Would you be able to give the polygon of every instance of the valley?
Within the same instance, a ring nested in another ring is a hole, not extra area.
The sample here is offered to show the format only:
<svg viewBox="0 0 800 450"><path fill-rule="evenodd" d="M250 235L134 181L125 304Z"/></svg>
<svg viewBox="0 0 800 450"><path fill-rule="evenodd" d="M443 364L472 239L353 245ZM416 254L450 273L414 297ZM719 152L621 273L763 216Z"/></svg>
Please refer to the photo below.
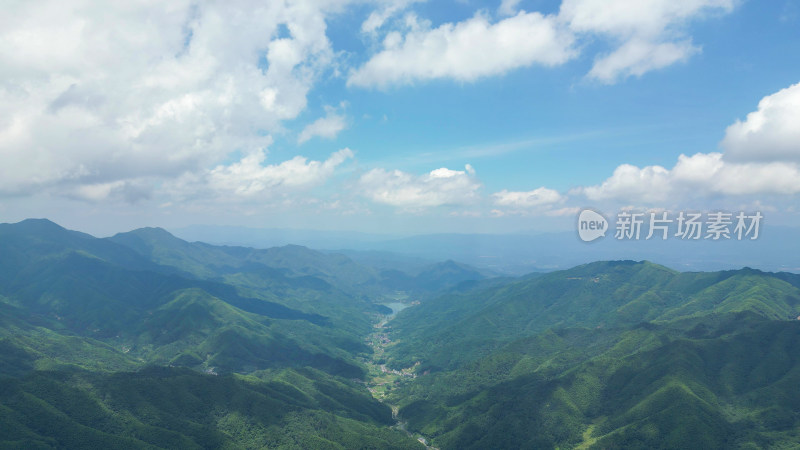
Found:
<svg viewBox="0 0 800 450"><path fill-rule="evenodd" d="M259 249L185 242L160 229L142 229L102 239L71 231L43 219L0 226L0 446L34 448L305 448L448 449L519 448L789 448L800 439L800 355L800 275L747 269L716 272L679 272L648 261L601 261L561 271L517 277L495 277L454 262L432 263L408 272L360 264L344 256L293 246Z"/></svg>
<svg viewBox="0 0 800 450"><path fill-rule="evenodd" d="M439 450L434 447L428 446L428 440L422 435L408 431L407 425L398 414L398 406L389 402L389 394L405 385L414 381L418 375L415 370L421 365L418 361L410 367L399 369L393 369L387 368L385 359L387 349L391 347L392 342L387 333L390 321L401 311L407 308L412 307L420 302L411 302L405 303L396 301L384 305L392 309L391 314L376 317L376 323L373 331L366 339L372 351L370 356L364 358L363 362L367 368L366 383L367 388L374 398L387 405L392 409L392 416L396 423L394 427L420 442L429 450ZM404 300L408 301L407 297L403 296Z"/></svg>

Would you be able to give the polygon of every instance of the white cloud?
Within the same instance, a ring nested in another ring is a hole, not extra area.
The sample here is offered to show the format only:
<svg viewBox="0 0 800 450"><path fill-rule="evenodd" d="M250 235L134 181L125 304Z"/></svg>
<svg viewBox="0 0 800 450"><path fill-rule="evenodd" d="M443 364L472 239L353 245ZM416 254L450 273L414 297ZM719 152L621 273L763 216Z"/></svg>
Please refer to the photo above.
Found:
<svg viewBox="0 0 800 450"><path fill-rule="evenodd" d="M338 133L347 127L347 122L345 116L340 114L335 113L332 109L329 109L325 117L321 117L308 125L301 131L298 137L298 145L303 143L314 137L320 137L328 139L334 139Z"/></svg>
<svg viewBox="0 0 800 450"><path fill-rule="evenodd" d="M726 13L731 11L735 4L735 0L564 0L558 17L569 23L570 29L579 34L604 36L619 46L608 54L597 57L588 77L606 83L611 83L629 76L640 76L644 73L684 61L701 50L686 37L685 29L690 21L712 13Z"/></svg>
<svg viewBox="0 0 800 450"><path fill-rule="evenodd" d="M771 95L764 97L759 103L757 111L748 114L745 121L737 121L728 128L721 145L725 150L725 159L733 161L791 161L800 162L800 82Z"/></svg>
<svg viewBox="0 0 800 450"><path fill-rule="evenodd" d="M570 193L575 194L581 193L591 200L615 199L627 201L655 202L665 200L671 197L670 171L660 166L650 166L642 168L627 164L623 164L616 168L612 176L599 185L580 188Z"/></svg>
<svg viewBox="0 0 800 450"><path fill-rule="evenodd" d="M478 199L478 194L481 184L475 177L475 173L471 166L467 165L465 171L458 171L445 168L440 168L423 175L417 176L397 170L389 171L382 169L374 169L362 175L358 183L359 189L363 195L375 202L386 204L407 209L417 209L447 205L462 205L472 203Z"/></svg>
<svg viewBox="0 0 800 450"><path fill-rule="evenodd" d="M78 199L91 202L99 202L111 198L124 201L128 203L135 203L142 200L150 199L152 195L152 188L142 180L126 180L124 181L115 181L106 183L84 184L67 187L62 193L67 197Z"/></svg>
<svg viewBox="0 0 800 450"><path fill-rule="evenodd" d="M491 214L497 217L508 216L544 216L557 217L574 214L576 208L572 207L561 207L563 203L567 201L567 197L555 190L544 187L542 187L529 191L514 191L502 190L491 195L493 204L504 209L492 209Z"/></svg>
<svg viewBox="0 0 800 450"><path fill-rule="evenodd" d="M336 4L305 2L279 2L199 3L186 1L168 2L65 2L44 0L6 4L0 22L0 154L0 194L21 194L44 190L73 192L75 186L86 185L87 197L95 197L117 183L149 177L173 177L186 171L200 170L222 159L232 151L252 152L270 145L269 132L280 130L282 121L296 117L306 106L306 95L320 73L331 65L334 55L325 33L325 14Z"/></svg>
<svg viewBox="0 0 800 450"><path fill-rule="evenodd" d="M562 64L573 56L571 35L563 31L554 16L545 16L539 13L521 13L492 24L484 13L479 12L473 18L457 23L447 23L433 29L413 18L409 20L409 29L404 36L398 31L389 32L384 40L382 50L349 76L348 84L366 87L385 87L392 84L409 83L418 80L449 78L464 81L472 81L482 77L501 74L513 69L537 64L552 66Z"/></svg>
<svg viewBox="0 0 800 450"><path fill-rule="evenodd" d="M649 204L677 201L691 197L720 195L725 196L760 195L794 195L800 193L800 132L797 126L800 121L800 84L795 84L774 94L768 95L760 101L757 110L749 114L744 122L738 121L729 127L721 144L727 153L698 153L692 156L680 155L673 169L655 165L641 168L628 164L619 165L612 175L600 184L573 189L570 194L583 195L591 201L612 200Z"/></svg>
<svg viewBox="0 0 800 450"><path fill-rule="evenodd" d="M566 199L557 191L545 187L541 187L534 190L525 192L503 190L492 195L495 205L527 208L543 206L562 202Z"/></svg>
<svg viewBox="0 0 800 450"><path fill-rule="evenodd" d="M622 37L630 37L634 36L658 38L684 25L688 21L704 14L715 12L728 12L734 8L735 0L563 0L559 14L564 20L568 20L572 29L579 32L602 33Z"/></svg>
<svg viewBox="0 0 800 450"><path fill-rule="evenodd" d="M599 185L579 188L572 191L573 195L584 195L591 201L613 200L643 204L653 204L714 195L743 195L766 194L792 195L800 192L800 168L795 163L773 162L733 163L724 161L722 153L699 153L692 156L680 155L676 164L671 170L660 166L649 166L642 168L627 164L619 166L609 178Z"/></svg>
<svg viewBox="0 0 800 450"><path fill-rule="evenodd" d="M0 27L0 196L45 191L94 198L135 183L141 189L187 172L201 172L236 151L248 154L268 147L271 133L282 130L282 122L296 118L306 107L308 93L323 71L336 69L336 56L326 35L326 18L331 12L340 11L347 0L264 2L245 0L233 4L199 3L182 0L168 3L148 2L136 3L40 0L5 4ZM577 35L606 35L621 43L614 53L598 60L590 76L609 81L628 75L638 75L683 59L697 49L681 33L684 23L709 11L729 11L733 0L565 0L558 16L522 11L496 22L483 11L462 22L432 26L409 15L402 30L388 30L378 53L349 76L348 85L378 86L441 78L469 81L536 64L547 66L561 65L578 54L573 45ZM377 3L361 29L369 34L385 31L388 19L407 9L416 0L384 0ZM315 136L331 138L347 125L342 113L329 113L304 129L297 138L301 143ZM505 0L498 13L515 12L517 2Z"/></svg>
<svg viewBox="0 0 800 450"><path fill-rule="evenodd" d="M309 161L306 157L298 156L278 164L265 165L266 152L262 149L245 156L238 162L228 165L221 165L201 173L189 173L176 180L168 189L177 197L184 198L222 199L226 201L263 199L310 189L327 181L334 173L336 168L355 155L350 149L345 148L334 153L325 161Z"/></svg>
<svg viewBox="0 0 800 450"><path fill-rule="evenodd" d="M491 24L485 12L479 12L471 18L457 23L446 23L434 28L411 15L406 21L406 28L387 31L381 49L362 66L351 73L347 84L365 87L386 87L391 85L446 78L462 81L472 81L484 77L503 74L510 70L533 65L554 66L561 65L578 55L579 42L599 41L612 45L612 50L597 56L588 77L606 83L612 83L630 76L637 76L684 61L702 50L694 44L687 32L689 22L711 15L731 12L736 0L563 0L558 15L543 15L537 12L517 11L519 0L502 0L497 12L501 16L511 16ZM373 31L384 25L385 16L376 11L363 26Z"/></svg>
<svg viewBox="0 0 800 450"><path fill-rule="evenodd" d="M376 10L372 11L366 20L362 23L361 30L363 33L370 34L374 33L384 25L388 19L402 11L412 4L423 0L385 0Z"/></svg>
<svg viewBox="0 0 800 450"><path fill-rule="evenodd" d="M588 76L604 83L613 83L619 78L624 78L630 76L640 76L650 71L663 68L679 62L685 61L694 54L700 51L699 48L693 46L690 41L677 42L655 43L638 39L632 39L621 46L615 51L596 60Z"/></svg>

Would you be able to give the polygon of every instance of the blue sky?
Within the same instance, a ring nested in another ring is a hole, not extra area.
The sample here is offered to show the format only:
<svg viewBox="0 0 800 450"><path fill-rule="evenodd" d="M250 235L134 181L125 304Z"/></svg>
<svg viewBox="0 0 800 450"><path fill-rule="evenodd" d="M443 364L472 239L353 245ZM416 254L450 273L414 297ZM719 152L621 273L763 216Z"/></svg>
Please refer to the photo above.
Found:
<svg viewBox="0 0 800 450"><path fill-rule="evenodd" d="M0 222L45 216L71 227L102 235L141 226L180 227L194 223L401 233L546 231L571 228L579 208L663 210L762 210L773 223L797 225L800 187L800 0L691 0L435 1L384 0L378 2L324 1L205 3L102 5L89 2L19 2L0 12L0 150Z"/></svg>

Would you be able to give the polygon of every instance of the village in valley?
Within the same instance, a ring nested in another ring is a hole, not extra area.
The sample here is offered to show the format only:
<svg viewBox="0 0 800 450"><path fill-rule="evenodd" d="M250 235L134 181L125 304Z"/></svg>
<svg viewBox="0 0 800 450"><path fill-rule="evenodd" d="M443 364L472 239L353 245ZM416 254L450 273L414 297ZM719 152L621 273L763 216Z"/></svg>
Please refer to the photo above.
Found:
<svg viewBox="0 0 800 450"><path fill-rule="evenodd" d="M417 360L413 366L398 370L387 367L385 357L386 349L395 344L389 336L389 323L396 313L407 307L418 305L419 301L401 303L400 300L407 300L405 295L398 295L397 302L389 305L393 311L390 315L375 315L374 331L364 340L372 350L372 355L365 357L362 361L368 369L365 385L373 397L391 407L393 417L397 422L395 426L417 440L429 450L439 450L430 446L428 440L422 435L408 431L405 422L398 417L399 407L388 402L390 393L395 389L406 383L412 382L417 376L428 375L427 371L418 374L417 371L420 366L421 362Z"/></svg>
<svg viewBox="0 0 800 450"><path fill-rule="evenodd" d="M385 350L393 344L388 334L388 324L394 314L387 316L381 316L379 322L374 325L374 331L366 338L366 342L373 351L372 355L364 361L368 368L367 387L374 397L383 402L388 394L394 388L417 377L416 371L420 364L419 360L412 366L398 370L387 367L385 359Z"/></svg>

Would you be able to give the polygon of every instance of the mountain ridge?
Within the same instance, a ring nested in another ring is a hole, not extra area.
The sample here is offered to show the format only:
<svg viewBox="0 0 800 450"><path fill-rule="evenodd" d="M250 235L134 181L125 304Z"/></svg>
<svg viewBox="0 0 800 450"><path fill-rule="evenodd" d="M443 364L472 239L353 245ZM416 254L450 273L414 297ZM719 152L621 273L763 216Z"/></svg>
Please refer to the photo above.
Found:
<svg viewBox="0 0 800 450"><path fill-rule="evenodd" d="M262 250L187 242L160 228L146 228L101 239L70 231L44 219L0 226L0 315L0 446L69 447L83 443L125 448L282 445L297 448L331 447L420 448L420 444L393 425L392 410L366 390L387 377L381 390L408 431L423 434L438 448L756 448L789 446L800 438L800 359L794 351L800 344L800 275L746 268L716 272L681 272L645 260L596 261L564 270L512 278L488 278L484 272L451 260L421 265L393 273L392 260L379 267L294 245ZM381 302L415 303L389 319Z"/></svg>

